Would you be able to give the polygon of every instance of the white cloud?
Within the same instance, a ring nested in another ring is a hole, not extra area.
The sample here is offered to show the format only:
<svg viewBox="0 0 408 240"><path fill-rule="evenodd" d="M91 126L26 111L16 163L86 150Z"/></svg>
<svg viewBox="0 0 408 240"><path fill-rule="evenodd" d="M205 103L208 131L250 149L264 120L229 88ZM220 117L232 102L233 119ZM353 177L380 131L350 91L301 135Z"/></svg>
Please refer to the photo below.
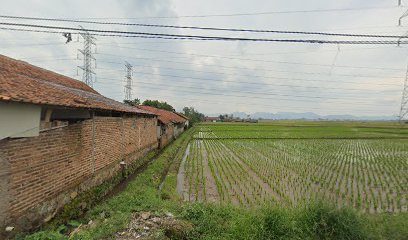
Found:
<svg viewBox="0 0 408 240"><path fill-rule="evenodd" d="M398 114L400 99L407 60L406 48L391 46L341 46L338 54L336 46L324 45L269 43L179 41L152 39L132 39L97 37L97 79L94 88L105 95L120 101L124 98L124 61L134 64L134 97L165 100L179 109L186 105L193 106L206 113L244 111L249 112L312 112L324 114L387 115ZM109 0L93 1L63 1L40 0L34 1L2 0L2 14L62 18L103 18L110 17L119 19L100 19L100 21L122 21L179 25L264 29L400 34L404 32L404 28L396 27L397 19L404 10L400 8L376 10L248 16L199 18L140 18L147 17L180 16L275 11L319 9L371 7L389 7L396 3L384 0L366 1L343 0L335 1L316 0L312 1L269 1L203 0L199 1L171 0L162 1L158 0L118 1ZM40 33L16 32L0 30L0 53L12 57L24 59L36 65L74 77L81 60L75 60L80 43L74 42L65 45L63 36ZM233 35L224 33L205 31L140 28L108 26L118 30L135 30L184 34ZM350 68L296 64L286 64L281 62L296 62L310 64L360 66L394 68L398 70ZM236 34L243 37L279 37L272 35ZM98 28L107 27L82 24ZM362 75L374 77L358 77Z"/></svg>

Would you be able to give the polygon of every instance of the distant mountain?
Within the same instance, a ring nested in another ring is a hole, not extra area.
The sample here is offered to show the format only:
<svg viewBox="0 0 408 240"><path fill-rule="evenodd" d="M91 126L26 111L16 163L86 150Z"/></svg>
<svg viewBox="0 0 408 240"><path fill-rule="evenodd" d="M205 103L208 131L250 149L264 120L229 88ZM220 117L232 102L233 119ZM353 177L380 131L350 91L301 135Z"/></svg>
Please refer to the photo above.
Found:
<svg viewBox="0 0 408 240"><path fill-rule="evenodd" d="M311 112L298 113L290 112L279 112L275 113L267 112L257 112L253 114L248 114L244 112L233 112L232 114L234 117L245 118L249 117L253 119L259 119L282 120L296 120L300 119L311 120L355 120L353 121L362 120L366 120L370 121L379 120L390 121L394 121L398 119L396 116L356 116L347 114L343 115L321 115ZM208 114L208 116L218 116L221 114Z"/></svg>
<svg viewBox="0 0 408 240"><path fill-rule="evenodd" d="M272 113L260 113L258 112L251 115L251 118L261 119L259 118L266 119L305 119L310 120L317 119L321 118L321 116L311 112L300 113L284 112L278 112L274 114Z"/></svg>

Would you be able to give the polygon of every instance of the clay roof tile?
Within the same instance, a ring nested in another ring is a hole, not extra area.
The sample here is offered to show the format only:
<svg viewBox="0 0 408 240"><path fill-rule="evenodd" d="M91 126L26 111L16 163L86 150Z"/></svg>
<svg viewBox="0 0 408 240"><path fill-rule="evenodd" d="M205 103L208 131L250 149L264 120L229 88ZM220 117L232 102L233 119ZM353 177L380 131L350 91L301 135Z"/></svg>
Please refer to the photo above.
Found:
<svg viewBox="0 0 408 240"><path fill-rule="evenodd" d="M141 109L121 103L103 96L89 86L82 82L33 65L1 55L0 56L0 101L8 101L69 107L95 109L134 113L155 115L154 113Z"/></svg>

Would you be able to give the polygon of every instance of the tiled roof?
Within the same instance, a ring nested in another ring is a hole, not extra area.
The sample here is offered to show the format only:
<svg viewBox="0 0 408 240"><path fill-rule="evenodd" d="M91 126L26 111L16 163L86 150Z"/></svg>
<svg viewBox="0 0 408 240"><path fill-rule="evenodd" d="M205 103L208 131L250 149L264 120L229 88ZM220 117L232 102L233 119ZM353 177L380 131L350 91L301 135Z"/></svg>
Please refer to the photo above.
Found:
<svg viewBox="0 0 408 240"><path fill-rule="evenodd" d="M116 101L103 96L93 89L82 82L35 66L29 64L25 62L13 59L0 55L0 101L8 101L58 106L78 108L109 110L121 112L125 112L147 114L153 113L146 111Z"/></svg>
<svg viewBox="0 0 408 240"><path fill-rule="evenodd" d="M157 116L158 114L158 120L164 124L173 123L182 123L186 122L186 119L178 115L177 113L160 109L154 107L141 105L138 105L137 107L143 110L151 112L156 114Z"/></svg>
<svg viewBox="0 0 408 240"><path fill-rule="evenodd" d="M176 114L185 119L185 120L189 120L189 118L183 114L181 113L176 112Z"/></svg>

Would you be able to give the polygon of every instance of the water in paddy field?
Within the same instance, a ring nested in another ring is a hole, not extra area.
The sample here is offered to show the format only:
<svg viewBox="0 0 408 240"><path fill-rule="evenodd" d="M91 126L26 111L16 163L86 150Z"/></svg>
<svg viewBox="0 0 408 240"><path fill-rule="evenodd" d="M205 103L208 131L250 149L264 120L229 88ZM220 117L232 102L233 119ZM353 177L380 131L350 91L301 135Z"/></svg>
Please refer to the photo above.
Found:
<svg viewBox="0 0 408 240"><path fill-rule="evenodd" d="M338 205L352 207L363 212L376 213L391 212L389 213L407 212L407 180L406 174L407 164L407 138L401 136L404 132L391 126L382 130L377 127L362 127L359 135L350 135L352 128L342 126L335 128L310 127L300 130L298 126L269 126L253 125L249 126L221 125L208 127L197 132L186 151L178 178L178 190L186 201L215 202L244 206L254 206L273 204L295 207L308 202L322 199ZM381 137L372 138L373 132L382 132ZM286 131L291 136L287 137L282 136L282 131ZM391 135L387 132L398 132L398 136Z"/></svg>
<svg viewBox="0 0 408 240"><path fill-rule="evenodd" d="M185 191L184 190L185 169L185 163L190 151L190 144L188 144L179 169L177 177L177 192L181 195L179 196L183 196L183 199L188 199L187 192Z"/></svg>

